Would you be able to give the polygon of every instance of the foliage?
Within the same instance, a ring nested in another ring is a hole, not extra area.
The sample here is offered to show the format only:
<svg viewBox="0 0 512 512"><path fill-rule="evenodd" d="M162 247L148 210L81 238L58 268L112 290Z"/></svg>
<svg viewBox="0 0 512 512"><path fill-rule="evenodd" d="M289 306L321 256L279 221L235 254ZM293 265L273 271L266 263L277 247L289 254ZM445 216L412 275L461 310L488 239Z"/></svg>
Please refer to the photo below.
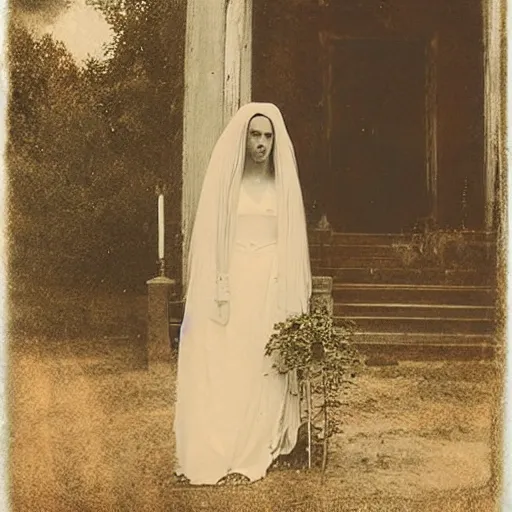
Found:
<svg viewBox="0 0 512 512"><path fill-rule="evenodd" d="M142 286L156 272L156 209L155 186L160 180L169 184L167 253L171 256L172 273L176 272L181 256L172 237L179 232L180 212L175 206L181 201L181 108L183 84L184 2L126 0L122 2L105 2L114 23L115 38L105 61L91 59L81 66L76 63L63 45L46 36L37 39L14 17L9 26L9 54L10 78L8 160L9 178L10 273L16 283L22 280L47 285L98 286L104 283L124 289ZM24 11L40 9L40 2L17 0L15 7ZM146 7L145 17L134 14L143 3ZM66 1L53 1L54 9L65 8Z"/></svg>
<svg viewBox="0 0 512 512"><path fill-rule="evenodd" d="M454 244L459 248L464 242L464 237L462 232L454 230L430 230L420 234L414 234L412 237L412 242L417 249L417 251L424 263L442 266L446 265L445 256L446 247L450 244Z"/></svg>
<svg viewBox="0 0 512 512"><path fill-rule="evenodd" d="M343 405L342 396L353 385L357 370L361 367L362 358L351 342L355 327L354 323L346 320L339 326L335 326L332 317L327 308L319 307L307 313L291 317L275 326L275 331L267 344L266 354L275 359L275 368L282 373L296 371L306 395L308 414L308 431L317 430L323 442L323 454L322 467L325 471L328 453L328 440L335 434L341 432L341 420L339 413ZM320 426L314 423L320 416ZM312 446L309 442L309 453L311 454ZM319 405L314 405L318 397Z"/></svg>
<svg viewBox="0 0 512 512"><path fill-rule="evenodd" d="M101 9L112 26L115 34L113 46L109 50L110 59L108 73L105 78L102 103L108 106L113 124L112 139L113 149L129 158L134 168L153 172L165 181L169 181L169 173L177 181L181 164L182 133L183 63L186 4L184 0L158 0L149 2L138 0L89 0L92 4ZM177 199L178 195L174 195L172 199Z"/></svg>
<svg viewBox="0 0 512 512"><path fill-rule="evenodd" d="M50 18L53 17L63 10L67 8L71 5L71 0L11 0L11 6L13 10L28 13L37 13L42 16Z"/></svg>
<svg viewBox="0 0 512 512"><path fill-rule="evenodd" d="M433 268L472 268L485 262L486 255L481 253L477 248L468 242L466 235L470 235L471 231L464 229L440 229L430 218L413 232L409 241L405 243L394 244L394 248L402 263L405 267L422 268L428 267Z"/></svg>

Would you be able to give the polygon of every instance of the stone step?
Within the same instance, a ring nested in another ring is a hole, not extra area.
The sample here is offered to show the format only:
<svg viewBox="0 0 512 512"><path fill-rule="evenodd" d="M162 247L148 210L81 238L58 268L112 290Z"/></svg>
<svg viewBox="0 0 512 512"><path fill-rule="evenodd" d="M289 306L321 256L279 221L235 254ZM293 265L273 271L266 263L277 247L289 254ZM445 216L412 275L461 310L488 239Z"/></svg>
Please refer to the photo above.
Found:
<svg viewBox="0 0 512 512"><path fill-rule="evenodd" d="M379 284L337 284L333 285L333 296L335 303L360 303L389 304L393 303L430 304L474 305L489 306L494 306L494 294L492 288L485 286L456 286L434 285L401 285Z"/></svg>
<svg viewBox="0 0 512 512"><path fill-rule="evenodd" d="M358 332L369 333L413 333L436 334L477 334L481 335L492 334L494 327L494 323L492 320L471 318L429 317L431 318L419 317L382 316L380 317L356 316L334 317L335 324L338 324L342 319L354 321Z"/></svg>
<svg viewBox="0 0 512 512"><path fill-rule="evenodd" d="M402 361L406 360L417 361L425 361L458 360L465 361L491 359L495 356L496 345L494 338L488 335L413 333L396 333L387 332L383 333L363 333L354 335L353 343L364 356L368 357L368 361L378 359L382 361Z"/></svg>
<svg viewBox="0 0 512 512"><path fill-rule="evenodd" d="M357 267L327 268L313 267L312 272L314 276L328 276L333 277L334 283L355 283L368 284L372 283L407 284L434 284L457 285L489 285L492 281L492 274L475 270L464 270L454 269L446 270L435 268L431 268L415 269L395 267L373 269Z"/></svg>
<svg viewBox="0 0 512 512"><path fill-rule="evenodd" d="M318 269L319 273L324 268L352 268L373 269L394 268L403 266L397 257L381 257L377 258L370 256L359 256L355 255L347 256L339 256L335 255L321 258L317 257L310 259L312 268Z"/></svg>
<svg viewBox="0 0 512 512"><path fill-rule="evenodd" d="M378 234L356 233L340 233L328 231L316 230L310 230L308 234L308 239L311 244L322 243L327 243L335 245L340 244L354 244L358 245L365 244L369 245L376 244L383 244L390 245L394 243L402 243L411 239L411 235L395 234Z"/></svg>
<svg viewBox="0 0 512 512"><path fill-rule="evenodd" d="M417 244L422 238L414 238L410 235L386 234L356 234L321 232L310 232L310 254L312 261L312 267L319 270L326 268L335 269L352 268L385 269L395 267L413 270L423 270L425 265L436 266L441 269L448 268L462 268L483 270L485 274L493 274L496 264L496 242L494 234L481 232L467 232L462 235L464 247L460 247L460 239L449 239L443 240L438 258L430 262L428 254L421 256Z"/></svg>
<svg viewBox="0 0 512 512"><path fill-rule="evenodd" d="M337 317L399 317L432 319L441 318L483 320L493 321L495 312L493 307L487 306L472 306L424 304L406 304L394 303L394 304L336 303L334 306L334 315Z"/></svg>
<svg viewBox="0 0 512 512"><path fill-rule="evenodd" d="M383 257L388 258L395 258L398 262L399 255L393 245L371 244L348 244L328 245L322 246L318 244L310 244L310 258L321 258L323 262L327 258L368 257L378 259Z"/></svg>
<svg viewBox="0 0 512 512"><path fill-rule="evenodd" d="M394 267L402 267L412 269L422 269L427 265L436 266L441 269L461 267L471 269L484 269L491 272L496 265L496 251L493 245L487 244L481 244L477 246L468 244L461 248L454 245L448 245L442 250L442 255L434 265L426 259L415 249L411 250L405 246L403 248L383 245L346 245L324 246L314 245L310 246L310 256L313 266L320 268L331 268L364 267L377 269L381 267L389 268L389 261L394 262Z"/></svg>
<svg viewBox="0 0 512 512"><path fill-rule="evenodd" d="M375 234L371 233L346 233L318 230L313 230L308 231L308 239L310 244L327 243L334 245L354 244L358 245L367 244L388 245L408 243L413 239L413 235L409 233L408 234L392 233ZM465 241L472 243L493 243L496 239L496 234L492 232L474 231L467 231L462 233L462 236Z"/></svg>

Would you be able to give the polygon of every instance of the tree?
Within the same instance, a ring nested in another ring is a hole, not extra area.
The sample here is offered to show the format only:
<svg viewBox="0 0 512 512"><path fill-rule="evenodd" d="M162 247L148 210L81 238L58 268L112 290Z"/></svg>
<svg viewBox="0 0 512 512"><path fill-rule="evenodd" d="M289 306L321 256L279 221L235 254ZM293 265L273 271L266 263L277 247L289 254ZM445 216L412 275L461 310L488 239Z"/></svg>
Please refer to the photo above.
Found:
<svg viewBox="0 0 512 512"><path fill-rule="evenodd" d="M106 283L123 288L143 287L146 279L155 273L156 231L156 210L155 185L161 181L171 185L168 205L180 205L181 191L182 59L184 32L184 2L109 2L94 2L103 9L114 26L115 37L105 62L92 59L79 68L63 45L46 36L37 40L17 22L11 22L9 33L9 52L11 79L8 153L10 180L11 274L34 282L76 286ZM166 209L172 214L171 223L179 227L180 208ZM181 256L177 250L173 253L175 269ZM168 252L173 248L172 240L168 240ZM168 51L174 40L176 51Z"/></svg>
<svg viewBox="0 0 512 512"><path fill-rule="evenodd" d="M111 131L111 149L121 159L143 201L140 205L144 212L144 219L153 219L149 224L150 233L156 233L154 223L154 187L159 182L168 184L167 211L170 216L166 248L175 274L179 274L181 251L179 236L181 229L181 168L182 162L183 68L186 10L186 0L115 0L89 0L91 4L102 10L114 30L114 41L109 50L108 72L101 102L107 108ZM152 238L148 240L156 248Z"/></svg>

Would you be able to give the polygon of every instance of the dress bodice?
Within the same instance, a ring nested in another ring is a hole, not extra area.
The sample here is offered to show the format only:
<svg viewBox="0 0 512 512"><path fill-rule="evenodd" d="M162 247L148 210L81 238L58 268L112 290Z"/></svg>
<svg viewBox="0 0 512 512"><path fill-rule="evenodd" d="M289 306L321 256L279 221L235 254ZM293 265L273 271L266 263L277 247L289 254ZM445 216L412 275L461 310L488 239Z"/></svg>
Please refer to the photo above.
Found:
<svg viewBox="0 0 512 512"><path fill-rule="evenodd" d="M249 195L243 184L241 185L237 216L237 226L235 240L237 246L249 249L256 249L268 246L276 243L277 239L277 198L275 188L270 186L266 188L262 196L259 201Z"/></svg>

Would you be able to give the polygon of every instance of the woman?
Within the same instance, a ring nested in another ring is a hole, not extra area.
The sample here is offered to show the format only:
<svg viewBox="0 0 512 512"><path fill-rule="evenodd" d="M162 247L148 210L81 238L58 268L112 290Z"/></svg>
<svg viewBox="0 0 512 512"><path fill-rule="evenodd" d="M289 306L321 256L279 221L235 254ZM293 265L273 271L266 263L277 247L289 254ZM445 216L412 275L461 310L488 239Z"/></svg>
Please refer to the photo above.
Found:
<svg viewBox="0 0 512 512"><path fill-rule="evenodd" d="M307 311L311 289L311 278L304 210L293 147L280 112L274 105L252 103L241 108L227 126L214 148L205 177L192 236L189 259L189 277L184 318L181 330L178 369L175 426L178 473L192 484L207 484L252 482L264 477L269 466L279 455L290 453L296 443L300 421L298 389L295 374L278 374L270 357L265 356L265 347L276 323L291 315Z"/></svg>

